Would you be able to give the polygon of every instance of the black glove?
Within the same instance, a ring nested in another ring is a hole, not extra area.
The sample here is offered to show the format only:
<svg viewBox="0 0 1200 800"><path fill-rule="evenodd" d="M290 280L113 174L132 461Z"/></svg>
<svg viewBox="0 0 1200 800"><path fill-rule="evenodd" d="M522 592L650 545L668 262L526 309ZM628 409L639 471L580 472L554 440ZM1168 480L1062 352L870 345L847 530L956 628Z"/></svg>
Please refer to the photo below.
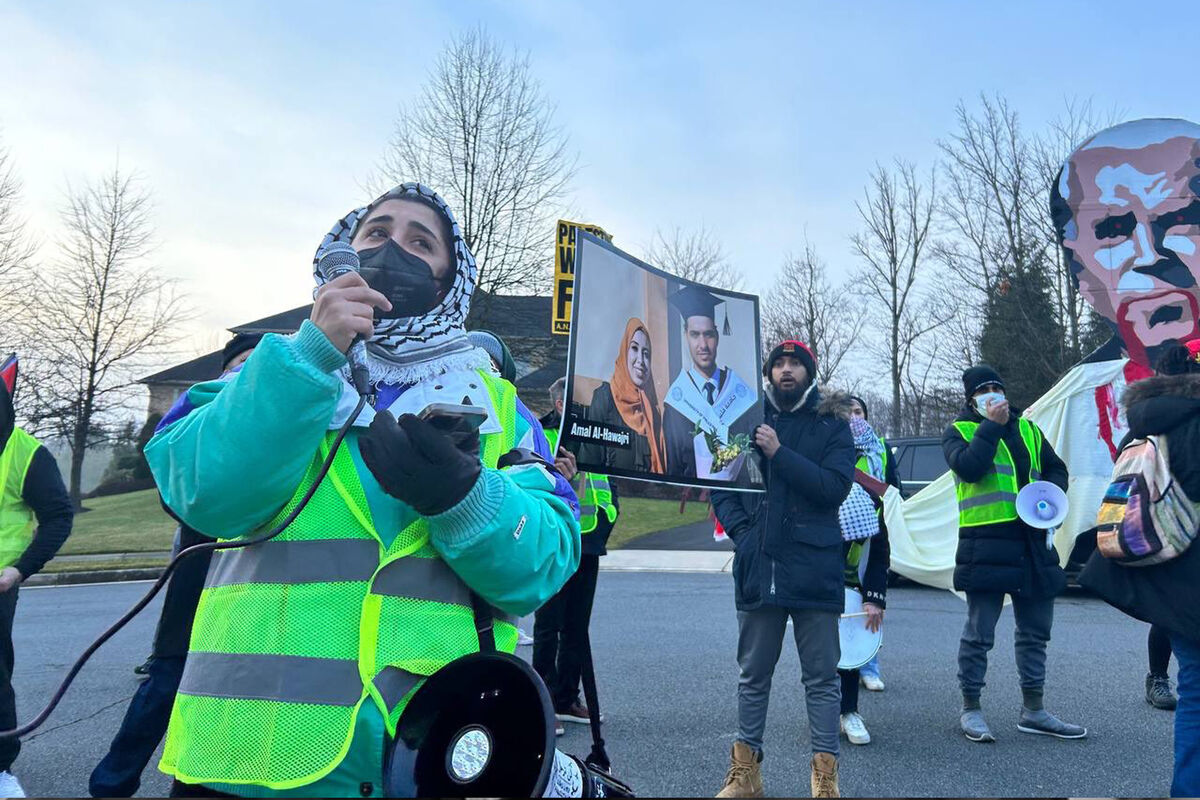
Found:
<svg viewBox="0 0 1200 800"><path fill-rule="evenodd" d="M390 413L377 413L366 434L359 438L360 451L364 462L386 493L408 504L423 516L431 516L445 512L459 503L474 487L482 468L479 459L460 450L450 436L429 423L409 414L402 415L398 422Z"/></svg>

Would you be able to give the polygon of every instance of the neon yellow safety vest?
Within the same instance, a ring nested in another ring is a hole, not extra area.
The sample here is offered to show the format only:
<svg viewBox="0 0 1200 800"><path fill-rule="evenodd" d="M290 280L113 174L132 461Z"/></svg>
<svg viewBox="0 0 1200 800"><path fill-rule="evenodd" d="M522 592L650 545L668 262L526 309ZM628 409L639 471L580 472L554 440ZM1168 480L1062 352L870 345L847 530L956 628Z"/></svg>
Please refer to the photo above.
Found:
<svg viewBox="0 0 1200 800"><path fill-rule="evenodd" d="M375 702L393 736L399 716L423 679L457 658L480 649L469 589L429 544L429 524L422 516L403 530L386 550L374 527L365 495L349 450L338 449L329 472L297 519L273 540L250 547L216 552L197 609L187 662L172 712L160 768L185 783L257 784L274 789L291 789L311 783L330 773L348 754L360 705ZM481 461L489 468L515 446L516 394L512 384L481 371L503 431L481 437ZM329 431L290 502L260 530L269 530L285 518L309 489L336 436ZM517 640L516 620L496 613L494 632L497 649L513 653Z"/></svg>
<svg viewBox="0 0 1200 800"><path fill-rule="evenodd" d="M586 534L596 530L598 523L598 511L602 511L610 524L616 522L618 511L614 503L610 484L607 476L589 473L579 473L582 480L582 492L579 497L580 505L580 526L581 534ZM544 429L552 455L557 454L559 434L558 429Z"/></svg>
<svg viewBox="0 0 1200 800"><path fill-rule="evenodd" d="M877 437L882 449L882 468L883 476L882 480L886 482L887 470L889 459L889 449L883 437ZM869 463L866 455L859 457L856 463L856 468L870 475Z"/></svg>
<svg viewBox="0 0 1200 800"><path fill-rule="evenodd" d="M1019 484L1014 460L1005 442L1002 438L998 444L992 468L980 481L964 482L955 475L960 527L971 527L1017 520L1016 500ZM1037 426L1023 418L1019 418L1019 431L1030 460L1029 483L1040 479L1043 434ZM960 421L953 424L969 444L980 424L974 422Z"/></svg>
<svg viewBox="0 0 1200 800"><path fill-rule="evenodd" d="M11 566L17 562L31 543L35 524L34 513L22 497L28 468L37 449L41 446L38 441L20 428L14 428L0 456L0 568Z"/></svg>

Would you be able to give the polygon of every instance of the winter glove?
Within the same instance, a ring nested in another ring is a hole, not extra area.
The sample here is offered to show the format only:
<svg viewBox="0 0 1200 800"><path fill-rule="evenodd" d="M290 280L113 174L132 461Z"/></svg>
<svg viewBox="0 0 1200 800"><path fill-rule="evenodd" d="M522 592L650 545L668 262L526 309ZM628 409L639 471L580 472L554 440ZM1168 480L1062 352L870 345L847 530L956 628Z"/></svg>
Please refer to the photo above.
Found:
<svg viewBox="0 0 1200 800"><path fill-rule="evenodd" d="M477 481L482 468L478 457L464 452L456 447L453 437L431 423L409 414L402 415L398 422L390 413L378 413L366 433L359 439L359 446L363 461L386 493L406 503L423 516L433 516L451 509L465 498ZM478 451L478 432L473 436L474 446ZM471 441L469 436L463 443L469 446Z"/></svg>

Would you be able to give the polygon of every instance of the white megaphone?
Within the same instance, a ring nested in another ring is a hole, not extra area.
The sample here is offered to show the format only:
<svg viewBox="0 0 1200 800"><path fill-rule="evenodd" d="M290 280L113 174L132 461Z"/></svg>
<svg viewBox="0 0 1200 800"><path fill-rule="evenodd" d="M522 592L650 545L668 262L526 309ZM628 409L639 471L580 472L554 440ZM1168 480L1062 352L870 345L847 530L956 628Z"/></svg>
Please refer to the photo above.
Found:
<svg viewBox="0 0 1200 800"><path fill-rule="evenodd" d="M1069 509L1069 502L1066 493L1056 485L1048 481L1039 480L1030 483L1020 490L1016 499L1016 510L1020 519L1033 528L1046 529L1046 541L1047 549L1053 549L1054 529L1064 521Z"/></svg>

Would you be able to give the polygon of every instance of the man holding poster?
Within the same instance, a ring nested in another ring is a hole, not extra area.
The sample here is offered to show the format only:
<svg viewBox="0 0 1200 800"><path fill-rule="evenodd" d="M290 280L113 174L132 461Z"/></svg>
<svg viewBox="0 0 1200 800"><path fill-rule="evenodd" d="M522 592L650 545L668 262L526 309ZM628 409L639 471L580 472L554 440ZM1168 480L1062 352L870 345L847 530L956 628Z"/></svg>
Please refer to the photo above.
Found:
<svg viewBox="0 0 1200 800"><path fill-rule="evenodd" d="M746 446L731 460L724 458L727 448L740 436L748 443L754 424L748 412L756 405L757 393L730 368L718 366L718 350L720 335L716 322L716 308L725 302L698 286L686 286L671 295L670 304L682 317L683 332L691 362L675 379L665 399L664 430L669 470L673 475L737 482L750 449Z"/></svg>

